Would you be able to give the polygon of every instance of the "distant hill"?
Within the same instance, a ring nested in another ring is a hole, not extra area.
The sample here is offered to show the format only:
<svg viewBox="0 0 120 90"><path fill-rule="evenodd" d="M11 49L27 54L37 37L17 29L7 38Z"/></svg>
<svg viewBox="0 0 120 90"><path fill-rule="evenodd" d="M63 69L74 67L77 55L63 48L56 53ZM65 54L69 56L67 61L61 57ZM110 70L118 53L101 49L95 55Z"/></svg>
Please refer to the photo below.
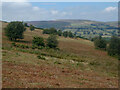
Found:
<svg viewBox="0 0 120 90"><path fill-rule="evenodd" d="M113 35L117 35L117 29L118 23L117 21L115 22L116 21L112 22L103 22L88 20L84 20L68 19L63 19L59 20L45 21L29 21L27 22L29 25L32 24L37 27L42 28L49 28L53 27L57 29L59 29L63 31L71 31L78 36L89 38L96 36L101 35L105 37L109 37Z"/></svg>

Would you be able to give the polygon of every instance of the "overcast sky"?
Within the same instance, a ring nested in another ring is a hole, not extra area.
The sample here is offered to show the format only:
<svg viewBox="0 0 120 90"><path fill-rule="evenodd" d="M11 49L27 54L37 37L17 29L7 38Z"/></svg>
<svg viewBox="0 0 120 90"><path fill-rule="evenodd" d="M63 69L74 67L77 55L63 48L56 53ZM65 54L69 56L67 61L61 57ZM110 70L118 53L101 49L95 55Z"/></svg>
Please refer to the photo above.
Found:
<svg viewBox="0 0 120 90"><path fill-rule="evenodd" d="M27 0L17 0L21 2L3 2L2 5L2 20L7 21L12 21L16 20L23 21L35 21L48 20L65 19L84 19L88 20L103 21L117 21L118 19L118 3L116 2L24 2Z"/></svg>

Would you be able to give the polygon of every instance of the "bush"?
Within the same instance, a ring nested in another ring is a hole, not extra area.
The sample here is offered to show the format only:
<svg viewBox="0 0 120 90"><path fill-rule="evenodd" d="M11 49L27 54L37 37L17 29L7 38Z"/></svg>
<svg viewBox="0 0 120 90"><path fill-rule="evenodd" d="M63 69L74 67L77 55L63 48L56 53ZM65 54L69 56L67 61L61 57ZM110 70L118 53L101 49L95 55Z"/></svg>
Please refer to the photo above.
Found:
<svg viewBox="0 0 120 90"><path fill-rule="evenodd" d="M113 36L110 41L107 51L108 51L108 55L113 56L117 56L119 59L120 53L120 38Z"/></svg>
<svg viewBox="0 0 120 90"><path fill-rule="evenodd" d="M73 38L74 36L72 32L70 31L69 30L68 34L70 38Z"/></svg>
<svg viewBox="0 0 120 90"><path fill-rule="evenodd" d="M13 41L12 46L16 46L15 41L14 43Z"/></svg>
<svg viewBox="0 0 120 90"><path fill-rule="evenodd" d="M41 46L44 47L45 46L44 41L45 40L41 37L34 37L32 43L34 47L38 46L37 47Z"/></svg>
<svg viewBox="0 0 120 90"><path fill-rule="evenodd" d="M50 35L47 39L47 46L50 48L57 48L58 44L58 41L56 36L54 35Z"/></svg>
<svg viewBox="0 0 120 90"><path fill-rule="evenodd" d="M30 47L29 46L22 44L17 44L14 46L21 48L25 49Z"/></svg>
<svg viewBox="0 0 120 90"><path fill-rule="evenodd" d="M23 24L25 25L23 26L28 27L28 24L26 23Z"/></svg>
<svg viewBox="0 0 120 90"><path fill-rule="evenodd" d="M94 40L94 44L96 49L102 49L106 50L106 46L107 46L106 40L102 39L102 37L100 36Z"/></svg>
<svg viewBox="0 0 120 90"><path fill-rule="evenodd" d="M43 46L39 46L38 49L43 49L44 47Z"/></svg>
<svg viewBox="0 0 120 90"><path fill-rule="evenodd" d="M43 34L57 34L57 30L55 28L51 28L49 29L45 29L43 30Z"/></svg>
<svg viewBox="0 0 120 90"><path fill-rule="evenodd" d="M37 58L40 59L45 60L45 57L44 57L40 55L38 55Z"/></svg>
<svg viewBox="0 0 120 90"><path fill-rule="evenodd" d="M64 37L68 37L69 33L66 31L64 31L63 34Z"/></svg>
<svg viewBox="0 0 120 90"><path fill-rule="evenodd" d="M5 29L5 35L10 39L8 40L15 41L17 40L15 39L23 39L23 33L26 29L23 24L23 22L13 21L15 22L10 22Z"/></svg>
<svg viewBox="0 0 120 90"><path fill-rule="evenodd" d="M30 25L30 29L32 32L35 28L33 25Z"/></svg>
<svg viewBox="0 0 120 90"><path fill-rule="evenodd" d="M54 64L63 64L61 62L57 61L55 61Z"/></svg>
<svg viewBox="0 0 120 90"><path fill-rule="evenodd" d="M57 34L59 35L57 36L62 36L62 31L60 30L58 30Z"/></svg>

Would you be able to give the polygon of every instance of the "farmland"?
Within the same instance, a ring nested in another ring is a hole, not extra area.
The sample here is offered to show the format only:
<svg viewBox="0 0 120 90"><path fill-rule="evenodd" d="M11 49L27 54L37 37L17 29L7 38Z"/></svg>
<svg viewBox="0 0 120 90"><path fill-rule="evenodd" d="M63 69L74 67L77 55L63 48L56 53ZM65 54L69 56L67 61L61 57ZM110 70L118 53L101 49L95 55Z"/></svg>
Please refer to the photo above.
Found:
<svg viewBox="0 0 120 90"><path fill-rule="evenodd" d="M118 34L117 21L115 22L102 22L87 20L73 20L75 19L71 20L73 19L63 20L65 19L61 20L47 21L30 21L27 23L35 25L36 27L43 28L49 28L54 27L59 30L59 29L63 31L72 31L75 35L89 39L93 38L93 37L101 35L101 36L109 38L114 35L117 35Z"/></svg>

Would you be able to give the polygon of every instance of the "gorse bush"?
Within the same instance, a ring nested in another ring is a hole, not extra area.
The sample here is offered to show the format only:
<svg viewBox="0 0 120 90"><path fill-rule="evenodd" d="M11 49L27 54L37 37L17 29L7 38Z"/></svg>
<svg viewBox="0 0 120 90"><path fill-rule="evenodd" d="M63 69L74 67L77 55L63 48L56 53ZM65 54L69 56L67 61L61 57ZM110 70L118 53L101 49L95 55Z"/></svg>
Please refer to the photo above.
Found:
<svg viewBox="0 0 120 90"><path fill-rule="evenodd" d="M54 35L50 35L47 39L47 46L50 48L57 48L58 44L58 41L56 36Z"/></svg>
<svg viewBox="0 0 120 90"><path fill-rule="evenodd" d="M5 29L5 35L10 39L8 40L15 41L18 39L23 39L23 33L26 29L24 25L23 26L23 22L13 21L15 22L10 22Z"/></svg>
<svg viewBox="0 0 120 90"><path fill-rule="evenodd" d="M44 47L45 46L44 39L41 37L34 37L32 43L34 47L38 46L37 47L41 46Z"/></svg>

